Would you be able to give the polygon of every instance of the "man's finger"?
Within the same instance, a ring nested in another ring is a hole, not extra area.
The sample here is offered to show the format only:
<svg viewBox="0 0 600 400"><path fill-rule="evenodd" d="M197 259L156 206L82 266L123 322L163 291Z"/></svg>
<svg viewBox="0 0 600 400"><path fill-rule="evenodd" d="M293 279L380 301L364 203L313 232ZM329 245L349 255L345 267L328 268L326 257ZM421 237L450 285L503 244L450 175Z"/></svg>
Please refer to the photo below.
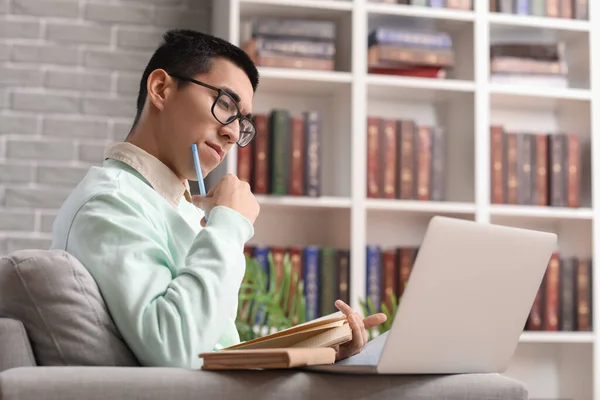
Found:
<svg viewBox="0 0 600 400"><path fill-rule="evenodd" d="M360 322L360 317L353 313L352 312L349 316L350 325L353 333L352 348L352 354L360 350L364 344L364 339L362 329Z"/></svg>
<svg viewBox="0 0 600 400"><path fill-rule="evenodd" d="M369 316L363 319L363 324L364 322L365 329L369 329L373 327L381 324L385 322L387 319L386 315L383 313L378 313Z"/></svg>
<svg viewBox="0 0 600 400"><path fill-rule="evenodd" d="M207 198L205 196L197 195L193 195L192 198L192 203L197 207L201 209L203 209L203 207Z"/></svg>
<svg viewBox="0 0 600 400"><path fill-rule="evenodd" d="M337 299L339 300L336 300L335 305L339 310L347 316L354 312L353 311L351 307L347 304L341 300Z"/></svg>

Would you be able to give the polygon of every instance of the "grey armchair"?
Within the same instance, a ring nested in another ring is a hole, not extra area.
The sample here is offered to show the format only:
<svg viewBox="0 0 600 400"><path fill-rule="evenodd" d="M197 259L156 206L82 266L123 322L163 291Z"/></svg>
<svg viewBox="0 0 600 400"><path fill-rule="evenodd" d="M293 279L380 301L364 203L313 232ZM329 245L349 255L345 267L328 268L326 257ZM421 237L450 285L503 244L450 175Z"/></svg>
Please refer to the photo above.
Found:
<svg viewBox="0 0 600 400"><path fill-rule="evenodd" d="M476 374L409 376L338 375L297 370L221 372L213 372L172 368L157 368L141 367L114 326L97 287L91 277L78 261L64 251L22 250L0 258L0 398L6 400L73 399L146 399L150 400L215 398L222 399L367 399L422 400L435 399L454 400L528 400L528 391L522 383L498 374Z"/></svg>

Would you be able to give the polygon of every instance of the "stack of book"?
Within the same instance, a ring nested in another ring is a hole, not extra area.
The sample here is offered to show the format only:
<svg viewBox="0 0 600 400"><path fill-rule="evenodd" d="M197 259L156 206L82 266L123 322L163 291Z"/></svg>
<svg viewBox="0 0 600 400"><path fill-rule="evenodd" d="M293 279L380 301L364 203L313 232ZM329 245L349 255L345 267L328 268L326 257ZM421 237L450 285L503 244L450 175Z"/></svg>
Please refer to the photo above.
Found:
<svg viewBox="0 0 600 400"><path fill-rule="evenodd" d="M335 70L336 40L336 26L334 22L328 21L285 18L258 18L248 22L244 27L246 31L245 36L250 37L241 44L244 50L258 66L269 67L323 70Z"/></svg>
<svg viewBox="0 0 600 400"><path fill-rule="evenodd" d="M564 43L560 42L551 44L531 43L511 43L507 42L490 45L490 83L512 84L539 85L564 88L568 86L568 68L565 56Z"/></svg>
<svg viewBox="0 0 600 400"><path fill-rule="evenodd" d="M545 17L575 19L584 20L588 20L588 0L490 0L490 11L503 13L525 15Z"/></svg>
<svg viewBox="0 0 600 400"><path fill-rule="evenodd" d="M413 120L398 120L373 116L369 116L367 123L367 197L374 198L432 201L441 201L445 199L446 141L444 129L440 127L420 125Z"/></svg>
<svg viewBox="0 0 600 400"><path fill-rule="evenodd" d="M391 27L379 27L369 32L368 43L368 72L375 74L388 74L417 77L440 78L446 78L447 71L454 67L455 56L450 35L444 32L424 31Z"/></svg>

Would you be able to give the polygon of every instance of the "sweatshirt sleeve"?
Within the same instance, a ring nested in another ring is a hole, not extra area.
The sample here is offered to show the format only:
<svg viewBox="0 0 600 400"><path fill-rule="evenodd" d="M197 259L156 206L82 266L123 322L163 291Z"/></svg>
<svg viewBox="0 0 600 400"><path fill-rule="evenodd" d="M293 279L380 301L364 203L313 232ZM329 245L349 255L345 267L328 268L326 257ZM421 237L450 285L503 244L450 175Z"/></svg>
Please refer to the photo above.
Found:
<svg viewBox="0 0 600 400"><path fill-rule="evenodd" d="M148 216L148 212L119 192L95 195L78 212L70 228L66 250L80 260L91 273L98 285L113 319L121 334L142 365L188 368L195 368L202 364L197 354L215 349L220 336L236 326L232 320L236 314L239 290L245 270L244 244L253 234L253 226L244 216L229 208L220 206L213 209L207 226L196 235L182 265L174 265L171 245L167 237L168 229L158 225L167 223Z"/></svg>

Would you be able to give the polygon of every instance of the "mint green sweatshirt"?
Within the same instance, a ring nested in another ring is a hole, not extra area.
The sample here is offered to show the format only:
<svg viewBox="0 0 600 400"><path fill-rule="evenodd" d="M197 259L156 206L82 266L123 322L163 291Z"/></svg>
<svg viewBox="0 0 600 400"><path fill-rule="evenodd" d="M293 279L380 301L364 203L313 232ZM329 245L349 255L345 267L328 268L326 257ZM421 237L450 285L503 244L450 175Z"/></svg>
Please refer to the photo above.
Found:
<svg viewBox="0 0 600 400"><path fill-rule="evenodd" d="M62 207L54 223L52 248L65 250L77 258L89 271L97 283L116 326L142 365L190 368L199 368L202 364L199 353L216 350L240 342L235 324L239 290L245 270L244 245L254 234L251 222L234 210L220 206L213 209L206 227L202 228L199 223L204 214L183 196L176 207L157 192L145 177L164 178L164 169L158 174L140 167L145 176L130 165L140 165L148 155L128 154L126 149L124 160L131 156L138 164L111 159L105 160L102 166L92 167L85 178L73 191Z"/></svg>

